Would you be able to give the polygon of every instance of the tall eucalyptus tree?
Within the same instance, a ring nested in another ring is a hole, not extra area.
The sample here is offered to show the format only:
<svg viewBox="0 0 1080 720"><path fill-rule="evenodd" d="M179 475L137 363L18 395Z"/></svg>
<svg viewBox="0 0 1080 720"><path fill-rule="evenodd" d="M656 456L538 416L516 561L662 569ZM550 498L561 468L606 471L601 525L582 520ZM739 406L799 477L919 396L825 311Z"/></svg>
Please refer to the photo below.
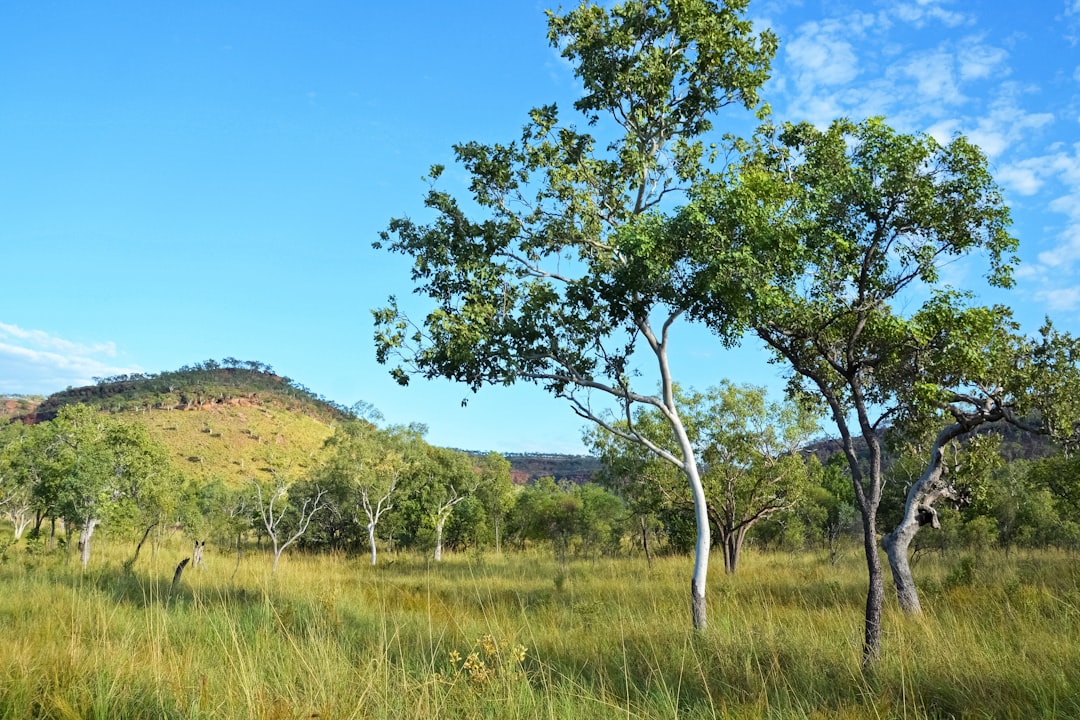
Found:
<svg viewBox="0 0 1080 720"><path fill-rule="evenodd" d="M882 492L882 432L899 413L903 400L888 373L917 362L919 329L913 317L938 302L947 288L941 277L942 266L969 255L989 261L988 286L1010 286L1016 240L1008 234L1009 212L978 148L960 137L943 146L928 136L899 134L877 119L859 123L841 120L822 130L807 124L764 127L726 178L706 187L684 213L699 244L698 259L704 276L712 266L721 278L728 268L718 267L714 247L727 248L733 235L773 237L800 271L774 277L753 289L753 331L789 371L789 391L797 396L822 398L841 439L861 517L868 578L863 659L869 665L880 652L883 576L878 550L877 514ZM716 315L710 324L721 329L727 321L728 302L723 296L712 301ZM866 446L865 456L856 447L857 438ZM697 311L708 317L713 310L706 306Z"/></svg>
<svg viewBox="0 0 1080 720"><path fill-rule="evenodd" d="M518 142L487 145L474 142L454 146L457 159L471 179L467 204L433 186L423 203L436 217L428 225L394 218L377 245L413 257L415 291L434 306L413 317L392 297L386 307L375 311L377 356L403 385L411 375L454 380L476 388L530 381L570 403L577 415L644 446L685 473L694 501L698 534L691 588L692 622L698 630L706 626L705 587L710 539L704 496L693 449L679 416L669 355L677 325L685 318L683 297L700 291L682 271L678 238L671 235L662 214L704 178L713 156L705 143L718 110L730 104L754 109L777 42L770 32L755 33L744 14L748 0L627 0L609 8L588 2L565 14L549 13L548 39L572 65L585 93L574 103L588 125L611 134L603 139L562 123L555 104L534 108ZM676 441L674 451L635 430L632 407L649 405L664 416ZM594 400L599 397L626 421L623 428ZM639 362L651 365L651 380L638 379ZM434 184L444 169L436 165L429 176ZM732 322L725 322L722 335L730 339Z"/></svg>

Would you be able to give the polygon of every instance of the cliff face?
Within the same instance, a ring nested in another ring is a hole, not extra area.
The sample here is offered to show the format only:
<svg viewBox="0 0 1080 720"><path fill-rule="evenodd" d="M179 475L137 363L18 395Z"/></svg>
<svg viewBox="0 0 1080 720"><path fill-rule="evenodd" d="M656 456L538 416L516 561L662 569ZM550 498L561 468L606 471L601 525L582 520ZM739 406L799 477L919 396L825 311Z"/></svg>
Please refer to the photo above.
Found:
<svg viewBox="0 0 1080 720"><path fill-rule="evenodd" d="M17 418L22 419L28 416L33 416L38 406L43 402L44 398L37 396L29 396L18 395L14 396L0 396L0 422L5 421L10 421Z"/></svg>
<svg viewBox="0 0 1080 720"><path fill-rule="evenodd" d="M583 484L591 481L601 467L600 459L590 456L534 453L508 453L504 456L510 461L513 483L521 485L529 484L541 477L553 477L556 481L565 480L577 484Z"/></svg>

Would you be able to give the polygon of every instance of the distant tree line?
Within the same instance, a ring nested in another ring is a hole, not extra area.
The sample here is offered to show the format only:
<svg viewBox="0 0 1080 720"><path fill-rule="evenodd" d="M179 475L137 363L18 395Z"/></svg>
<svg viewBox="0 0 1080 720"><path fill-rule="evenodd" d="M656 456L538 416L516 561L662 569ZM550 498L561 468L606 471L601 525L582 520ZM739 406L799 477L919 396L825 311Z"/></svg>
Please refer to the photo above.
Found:
<svg viewBox="0 0 1080 720"><path fill-rule="evenodd" d="M134 419L77 404L63 406L54 419L32 425L15 423L0 427L0 513L12 528L8 541L23 539L30 551L79 552L80 563L89 564L95 531L139 542L128 564L135 564L145 543L177 532L240 556L255 547L272 552L272 568L288 548L363 554L375 565L381 552L424 552L439 560L445 551L513 551L545 545L561 563L597 556L691 553L697 540L693 506L678 473L636 445L596 431L588 437L603 466L595 482L581 484L545 477L523 487L512 483L509 460L495 452L484 455L431 446L420 425L383 427L355 417L339 422L314 463L299 471L270 455L245 485L196 484L173 465L165 452ZM736 572L742 549L825 552L833 560L853 548L861 532L852 487L841 453L823 463L807 448L818 419L810 409L767 401L763 389L726 384L703 393L679 391L701 464L715 546L728 572ZM943 472L949 477L950 496L934 509L933 530L916 536L913 553L1045 548L1080 549L1080 463L1074 452L1005 462L998 434L982 434L955 441L949 448ZM890 526L899 522L905 512L907 495L926 461L919 437L891 430L881 517ZM663 436L661 421L642 412L634 422Z"/></svg>

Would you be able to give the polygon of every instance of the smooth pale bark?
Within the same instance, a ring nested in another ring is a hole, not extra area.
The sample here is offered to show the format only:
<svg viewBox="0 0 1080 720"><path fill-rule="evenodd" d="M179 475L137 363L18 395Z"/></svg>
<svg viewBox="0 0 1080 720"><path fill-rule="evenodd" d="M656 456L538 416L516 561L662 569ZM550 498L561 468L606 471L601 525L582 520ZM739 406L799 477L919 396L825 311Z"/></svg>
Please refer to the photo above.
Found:
<svg viewBox="0 0 1080 720"><path fill-rule="evenodd" d="M257 508L273 545L272 575L276 573L280 557L287 548L294 543L306 532L315 513L323 507L321 500L327 491L320 490L314 499L306 498L298 511L298 526L294 534L286 539L280 536L280 523L288 508L286 500L286 485L279 478L273 494L265 504L261 486L255 482ZM282 501L275 515L275 502Z"/></svg>
<svg viewBox="0 0 1080 720"><path fill-rule="evenodd" d="M371 502L369 487L360 487L361 505L368 519L367 528L371 557L371 565L376 565L377 554L376 550L375 529L382 514L392 509L393 505L390 500L399 479L395 476L384 493L373 506Z"/></svg>
<svg viewBox="0 0 1080 720"><path fill-rule="evenodd" d="M11 510L6 513L8 518L13 524L14 539L19 540L26 530L34 521L32 514L28 511L18 510Z"/></svg>
<svg viewBox="0 0 1080 720"><path fill-rule="evenodd" d="M921 526L927 522L938 528L937 514L932 505L941 497L956 497L952 488L942 481L944 466L944 449L949 442L972 429L976 425L969 422L953 424L939 432L931 448L930 460L921 477L908 490L903 517L894 530L881 539L888 558L899 605L906 614L919 615L922 610L909 562L909 548Z"/></svg>
<svg viewBox="0 0 1080 720"><path fill-rule="evenodd" d="M370 549L370 564L375 567L377 560L377 554L375 532L376 522L371 522L366 525Z"/></svg>
<svg viewBox="0 0 1080 720"><path fill-rule="evenodd" d="M434 560L437 562L441 561L442 557L442 541L444 525L445 525L445 520L440 519L436 524L435 530L436 536L436 540L434 552Z"/></svg>
<svg viewBox="0 0 1080 720"><path fill-rule="evenodd" d="M81 555L81 563L84 570L87 568L90 558L90 549L92 536L96 527L101 522L97 519L92 519L88 518L84 523L80 532L79 546Z"/></svg>
<svg viewBox="0 0 1080 720"><path fill-rule="evenodd" d="M434 556L434 561L441 561L442 555L442 542L445 525L452 513L454 507L465 499L466 495L458 495L456 490L451 488L449 497L445 503L437 509L434 517L434 521L436 537Z"/></svg>
<svg viewBox="0 0 1080 720"><path fill-rule="evenodd" d="M695 546L695 559L691 585L691 604L693 628L697 631L704 631L707 627L705 590L707 578L709 555L711 547L711 533L707 511L707 502L702 483L695 463L685 463L684 468L688 478L694 503L697 538ZM684 450L688 457L693 458L693 452L689 449L689 441L685 440L688 448ZM682 431L680 441L687 437Z"/></svg>

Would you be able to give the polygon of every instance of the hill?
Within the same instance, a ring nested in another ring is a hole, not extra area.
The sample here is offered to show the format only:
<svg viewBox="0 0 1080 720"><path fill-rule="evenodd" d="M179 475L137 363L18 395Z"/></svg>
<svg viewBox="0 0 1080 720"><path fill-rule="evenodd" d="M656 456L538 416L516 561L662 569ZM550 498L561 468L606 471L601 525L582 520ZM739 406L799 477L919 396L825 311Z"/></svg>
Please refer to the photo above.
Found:
<svg viewBox="0 0 1080 720"><path fill-rule="evenodd" d="M334 423L352 416L349 410L310 391L262 363L229 359L219 362L212 360L157 374L134 374L97 379L94 385L67 389L46 398L11 396L3 404L6 417L33 423L52 419L65 404L83 403L109 413L123 413L146 427L153 437L165 445L178 467L200 484L220 479L233 486L268 473L271 466L299 474L311 467L321 446L332 432ZM597 457L538 453L508 453L514 483L527 484L545 476L581 484L590 480L600 467Z"/></svg>
<svg viewBox="0 0 1080 720"><path fill-rule="evenodd" d="M64 405L82 403L109 413L123 413L147 428L167 449L178 468L201 484L219 479L233 486L267 474L271 466L299 475L312 465L315 455L332 432L334 423L351 416L344 408L320 397L261 363L228 360L218 363L212 360L168 372L100 378L95 385L72 388L32 402L19 402L19 397L8 399L4 406L16 408L8 416L28 423L51 420Z"/></svg>
<svg viewBox="0 0 1080 720"><path fill-rule="evenodd" d="M228 358L220 362L212 360L157 374L133 374L96 379L96 385L68 389L49 396L34 410L31 421L52 419L63 405L82 402L108 412L207 409L216 405L230 404L236 406L246 404L270 405L332 422L351 416L347 409L312 392L289 378L275 374L271 366L253 361L241 361Z"/></svg>
<svg viewBox="0 0 1080 720"><path fill-rule="evenodd" d="M552 477L556 480L564 480L579 484L588 483L601 468L601 462L598 458L590 456L558 454L532 453L504 453L505 458L510 461L513 481L520 485L531 483L541 477Z"/></svg>

